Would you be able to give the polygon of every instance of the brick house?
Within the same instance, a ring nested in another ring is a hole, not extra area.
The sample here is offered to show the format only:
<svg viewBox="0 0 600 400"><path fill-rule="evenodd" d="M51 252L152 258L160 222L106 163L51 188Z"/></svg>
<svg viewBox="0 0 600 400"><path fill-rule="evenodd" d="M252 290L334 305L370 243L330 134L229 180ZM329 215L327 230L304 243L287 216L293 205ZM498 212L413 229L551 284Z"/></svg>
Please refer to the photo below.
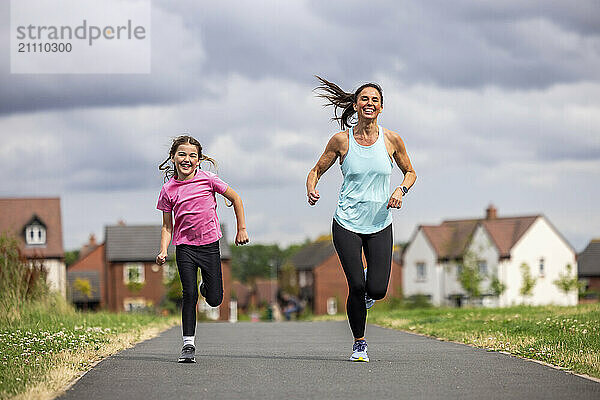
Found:
<svg viewBox="0 0 600 400"><path fill-rule="evenodd" d="M591 240L585 249L585 250L578 254L578 279L584 282L586 291L594 291L600 294L600 238Z"/></svg>
<svg viewBox="0 0 600 400"><path fill-rule="evenodd" d="M577 305L577 292L565 294L552 283L567 271L567 265L571 265L575 274L577 270L577 260L573 248L543 215L498 217L496 208L491 205L486 209L485 218L478 218L444 221L438 225L420 225L403 252L404 277L403 290L405 295L424 295L429 297L434 305L461 305L467 296L459 281L464 254L470 253L475 256L479 271L484 278L480 286L483 293L482 303L486 306L507 306L524 303L532 305ZM521 296L520 291L523 279L520 267L525 263L530 267L530 272L536 283L530 296ZM506 286L506 290L499 296L493 294L491 284L493 276Z"/></svg>
<svg viewBox="0 0 600 400"><path fill-rule="evenodd" d="M96 243L95 235L91 234L88 244L84 245L80 251L78 260L67 268L67 280L68 298L79 309L95 310L99 308L106 308L105 283L105 245ZM82 293L77 287L77 279L87 281L90 285L91 293Z"/></svg>
<svg viewBox="0 0 600 400"><path fill-rule="evenodd" d="M16 238L25 257L31 260L35 259L41 261L47 274L46 279L50 288L66 296L66 270L64 260L60 198L2 198L0 202L0 233L6 233Z"/></svg>
<svg viewBox="0 0 600 400"><path fill-rule="evenodd" d="M168 276L173 272L168 264L159 266L154 262L159 248L161 233L161 225L128 226L123 224L105 227L105 267L104 274L106 307L113 311L130 311L149 306L157 306L163 301L166 291L164 283ZM218 308L212 309L210 315L220 320L229 320L229 312L231 273L230 263L231 257L231 252L224 235L220 242L220 246L224 288L224 296L222 304ZM207 306L202 298L199 298L199 308L205 310ZM174 254L174 246L170 245L168 253L170 257Z"/></svg>
<svg viewBox="0 0 600 400"><path fill-rule="evenodd" d="M296 271L296 283L299 288L301 298L307 301L309 307L311 307L315 315L334 314L345 309L345 305L348 294L348 289L345 276L335 249L331 240L327 239L310 243L298 251L290 260ZM399 295L402 285L402 268L396 253L392 262L390 279L386 297ZM365 264L364 255L362 264Z"/></svg>

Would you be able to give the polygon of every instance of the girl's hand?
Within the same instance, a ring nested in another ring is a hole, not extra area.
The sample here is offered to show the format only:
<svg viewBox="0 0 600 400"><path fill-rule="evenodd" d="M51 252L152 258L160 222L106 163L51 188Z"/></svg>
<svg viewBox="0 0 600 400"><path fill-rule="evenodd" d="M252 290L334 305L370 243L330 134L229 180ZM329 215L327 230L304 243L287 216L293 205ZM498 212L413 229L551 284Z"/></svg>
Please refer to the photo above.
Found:
<svg viewBox="0 0 600 400"><path fill-rule="evenodd" d="M401 188L397 188L393 193L390 198L388 203L387 208L401 208L402 204L402 201L403 193Z"/></svg>
<svg viewBox="0 0 600 400"><path fill-rule="evenodd" d="M158 254L156 258L156 264L160 266L164 264L166 260L167 256L167 254L166 252L162 252Z"/></svg>
<svg viewBox="0 0 600 400"><path fill-rule="evenodd" d="M249 239L247 231L244 227L243 229L239 229L236 236L235 243L237 245L243 245L248 243L249 241Z"/></svg>
<svg viewBox="0 0 600 400"><path fill-rule="evenodd" d="M316 204L316 202L320 199L320 195L317 189L314 189L307 194L308 198L308 202L311 206Z"/></svg>

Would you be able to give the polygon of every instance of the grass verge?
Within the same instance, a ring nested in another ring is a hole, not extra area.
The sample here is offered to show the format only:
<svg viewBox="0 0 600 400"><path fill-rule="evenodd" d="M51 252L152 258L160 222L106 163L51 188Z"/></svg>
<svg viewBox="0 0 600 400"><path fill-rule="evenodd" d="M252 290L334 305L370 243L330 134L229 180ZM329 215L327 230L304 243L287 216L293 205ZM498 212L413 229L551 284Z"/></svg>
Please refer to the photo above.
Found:
<svg viewBox="0 0 600 400"><path fill-rule="evenodd" d="M459 342L494 351L500 351L526 358L540 361L574 372L600 378L600 304L590 304L571 307L560 307L554 306L538 307L522 306L492 309L484 308L435 308L407 310L403 309L391 309L382 302L369 311L368 322L377 325L435 337L444 340Z"/></svg>
<svg viewBox="0 0 600 400"><path fill-rule="evenodd" d="M0 320L0 399L50 399L61 393L68 384L93 366L98 361L121 350L132 346L138 342L155 336L161 331L179 322L177 318L167 318L149 314L76 313L61 297L48 297L44 302L30 303L20 311L20 318L11 320Z"/></svg>

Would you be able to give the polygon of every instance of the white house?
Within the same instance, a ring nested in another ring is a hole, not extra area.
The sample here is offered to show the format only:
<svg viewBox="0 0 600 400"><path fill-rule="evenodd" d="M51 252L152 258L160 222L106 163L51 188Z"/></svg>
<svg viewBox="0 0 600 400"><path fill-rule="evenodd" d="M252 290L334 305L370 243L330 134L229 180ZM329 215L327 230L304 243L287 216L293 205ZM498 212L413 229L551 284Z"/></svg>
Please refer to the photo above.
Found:
<svg viewBox="0 0 600 400"><path fill-rule="evenodd" d="M404 275L403 280L403 291L405 296L422 294L428 296L434 305L459 305L466 300L465 292L458 280L463 256L470 253L476 258L480 274L486 277L480 285L483 295L483 304L489 306L507 306L515 304L548 305L577 305L578 295L576 290L565 295L553 282L567 272L567 265L572 265L571 275L577 275L576 253L573 248L543 215L508 217L498 218L496 209L490 204L484 219L449 220L434 226L420 225L403 252ZM522 264L528 264L531 277L536 281L530 296L523 296L520 292L523 282ZM494 275L507 287L500 296L493 296L489 283Z"/></svg>
<svg viewBox="0 0 600 400"><path fill-rule="evenodd" d="M41 262L46 272L46 278L50 289L57 291L64 296L66 295L66 269L64 259L60 198L0 198L0 206L1 211L0 218L0 233L10 235L16 238L19 243L22 253L27 259Z"/></svg>

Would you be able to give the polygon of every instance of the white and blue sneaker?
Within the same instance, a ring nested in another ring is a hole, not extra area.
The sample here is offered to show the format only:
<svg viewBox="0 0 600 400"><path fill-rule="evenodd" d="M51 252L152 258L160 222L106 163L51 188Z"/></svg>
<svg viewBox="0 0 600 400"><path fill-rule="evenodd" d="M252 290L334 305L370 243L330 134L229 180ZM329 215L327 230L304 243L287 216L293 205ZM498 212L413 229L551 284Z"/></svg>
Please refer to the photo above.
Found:
<svg viewBox="0 0 600 400"><path fill-rule="evenodd" d="M353 347L353 352L350 358L350 361L357 362L369 362L369 358L367 354L367 344L366 340L362 339L354 342Z"/></svg>
<svg viewBox="0 0 600 400"><path fill-rule="evenodd" d="M187 344L183 346L180 357L178 358L178 362L181 363L196 363L195 356L195 348L192 344Z"/></svg>
<svg viewBox="0 0 600 400"><path fill-rule="evenodd" d="M377 301L369 297L367 293L365 293L365 301L366 309L370 309L375 303ZM365 281L366 281L367 273L367 268L364 268Z"/></svg>

